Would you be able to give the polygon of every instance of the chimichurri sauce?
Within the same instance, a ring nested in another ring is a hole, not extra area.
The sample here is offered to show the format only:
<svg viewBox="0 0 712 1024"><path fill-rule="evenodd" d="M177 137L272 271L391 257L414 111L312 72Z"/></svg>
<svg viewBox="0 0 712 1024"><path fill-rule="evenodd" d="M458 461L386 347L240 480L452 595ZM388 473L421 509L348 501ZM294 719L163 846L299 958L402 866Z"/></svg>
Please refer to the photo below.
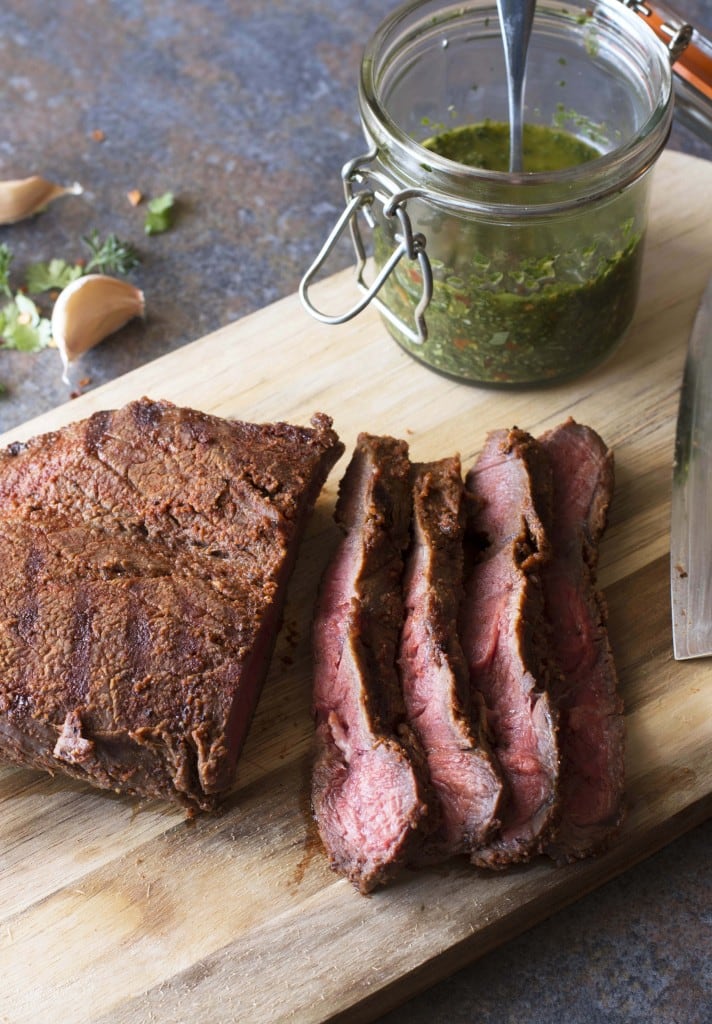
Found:
<svg viewBox="0 0 712 1024"><path fill-rule="evenodd" d="M429 339L417 345L388 320L385 325L404 348L432 367L463 380L490 385L527 385L548 383L581 374L601 361L612 349L633 318L642 260L642 212L635 194L618 194L608 202L583 210L517 223L505 216L464 216L432 205L418 214L413 228L424 233L433 273L433 296L425 315ZM428 140L427 147L460 163L507 171L508 162L508 125L492 122L450 129ZM526 125L524 137L524 170L557 170L582 163L599 155L590 145L556 128ZM403 322L410 325L423 287L418 265L403 258L380 292L384 302ZM376 263L382 266L394 248L393 228L383 223L374 236Z"/></svg>
<svg viewBox="0 0 712 1024"><path fill-rule="evenodd" d="M479 169L495 171L507 171L509 162L509 126L505 123L488 121L472 125L465 125L443 132L424 142L425 147L455 162ZM544 125L524 124L522 143L523 165L525 172L539 172L556 171L579 165L600 155L598 150L570 133Z"/></svg>

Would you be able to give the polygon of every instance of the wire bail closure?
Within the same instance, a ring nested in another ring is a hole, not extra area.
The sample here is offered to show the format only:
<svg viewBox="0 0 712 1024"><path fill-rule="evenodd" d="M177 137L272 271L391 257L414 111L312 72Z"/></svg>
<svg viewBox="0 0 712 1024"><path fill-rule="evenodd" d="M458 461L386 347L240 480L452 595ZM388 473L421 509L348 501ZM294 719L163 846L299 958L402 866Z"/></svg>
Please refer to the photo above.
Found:
<svg viewBox="0 0 712 1024"><path fill-rule="evenodd" d="M411 222L406 210L406 200L413 195L413 191L400 192L381 174L365 167L377 158L375 147L365 155L348 162L341 171L346 205L314 261L302 278L299 293L303 305L314 318L323 323L336 326L353 319L372 302L382 315L415 344L422 344L427 340L428 332L425 314L431 299L433 286L431 265L426 250L426 240L423 234L413 232ZM341 314L327 314L316 308L307 294L316 276L327 260L348 225L356 260L356 283L363 296L351 309ZM418 261L422 278L421 296L414 312L414 327L404 323L377 295L380 290L403 257ZM358 218L360 211L372 231L377 225L371 209L376 201L381 203L385 218L398 218L399 230L395 232L396 248L370 284L364 279L364 272L368 259ZM377 187L367 187L371 181ZM354 189L357 184L364 187Z"/></svg>
<svg viewBox="0 0 712 1024"><path fill-rule="evenodd" d="M643 0L622 0L623 4L631 9L642 18L649 20L651 26L658 36L666 45L670 55L671 64L677 62L691 42L694 29L690 24L682 22L675 24L667 20L651 5Z"/></svg>

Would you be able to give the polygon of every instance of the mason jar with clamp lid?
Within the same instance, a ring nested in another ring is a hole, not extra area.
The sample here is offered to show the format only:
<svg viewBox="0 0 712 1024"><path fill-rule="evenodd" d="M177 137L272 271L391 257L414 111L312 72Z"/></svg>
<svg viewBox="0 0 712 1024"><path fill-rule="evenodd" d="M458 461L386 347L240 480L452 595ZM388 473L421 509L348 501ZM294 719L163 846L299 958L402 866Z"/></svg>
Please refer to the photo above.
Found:
<svg viewBox="0 0 712 1024"><path fill-rule="evenodd" d="M346 208L301 284L302 301L322 321L338 324L358 314L370 301L376 304L389 332L409 353L433 369L473 383L496 386L529 386L556 382L590 370L612 351L632 320L638 294L651 171L668 138L673 110L671 64L686 43L683 32L664 42L622 0L599 0L592 6L538 2L527 60L524 172L514 173L495 165L485 168L460 158L456 143L480 133L489 138L508 121L505 69L496 4L491 0L421 0L401 7L382 23L366 47L360 69L359 110L369 149L342 169ZM340 315L326 315L315 307L308 292L339 236L349 229L355 249L360 296L353 308ZM559 167L527 170L527 133L572 141L584 154ZM368 272L367 249L372 250L375 269Z"/></svg>

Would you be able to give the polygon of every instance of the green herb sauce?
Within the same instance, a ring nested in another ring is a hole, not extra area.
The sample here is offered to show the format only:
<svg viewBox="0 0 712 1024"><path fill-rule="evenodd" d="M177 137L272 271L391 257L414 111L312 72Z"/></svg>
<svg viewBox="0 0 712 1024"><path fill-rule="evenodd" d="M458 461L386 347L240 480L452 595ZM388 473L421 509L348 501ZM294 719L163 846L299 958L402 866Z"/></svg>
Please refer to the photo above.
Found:
<svg viewBox="0 0 712 1024"><path fill-rule="evenodd" d="M583 211L548 222L532 221L522 227L504 219L467 218L436 209L425 213L413 228L425 234L433 273L433 296L426 313L428 340L420 346L387 321L388 329L409 352L435 369L472 382L496 385L522 385L554 382L584 372L604 359L624 332L634 312L642 259L642 238L635 199L617 195L605 208ZM493 121L440 132L426 143L427 148L462 164L506 171L508 164L508 126ZM599 155L598 151L575 136L553 127L525 125L524 170L559 170L582 163ZM413 324L413 311L420 298L422 282L417 264L402 259L382 289L382 300L404 323ZM375 259L381 266L389 256L394 244L390 229L384 224L375 232Z"/></svg>
<svg viewBox="0 0 712 1024"><path fill-rule="evenodd" d="M494 171L507 171L509 158L509 126L505 123L486 121L478 124L461 126L441 133L423 143L425 147L451 160L471 167ZM595 148L566 131L537 124L525 124L523 130L523 162L525 172L541 172L561 170L581 164L600 155Z"/></svg>

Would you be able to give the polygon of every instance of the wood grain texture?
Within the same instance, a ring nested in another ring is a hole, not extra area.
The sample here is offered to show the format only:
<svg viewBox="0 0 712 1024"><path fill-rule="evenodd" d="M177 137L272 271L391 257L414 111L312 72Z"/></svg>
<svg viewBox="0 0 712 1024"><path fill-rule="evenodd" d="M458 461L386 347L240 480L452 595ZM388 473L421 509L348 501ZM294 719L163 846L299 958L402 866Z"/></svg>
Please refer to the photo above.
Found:
<svg viewBox="0 0 712 1024"><path fill-rule="evenodd" d="M656 168L640 305L633 328L615 355L602 368L573 383L538 391L491 391L460 385L423 369L391 341L372 312L336 329L315 324L292 296L0 437L0 442L21 439L144 394L243 419L306 422L315 409L330 413L348 450L324 490L300 553L272 666L230 797L221 814L186 823L179 811L92 791L78 783L14 768L0 768L0 964L0 1022L23 1024L63 1017L77 1024L267 1022L369 1021L398 1001L536 922L650 853L709 814L712 806L712 727L709 661L675 662L672 656L668 572L670 484L675 418L686 340L712 261L712 165L668 152ZM543 860L502 874L482 874L457 861L439 870L408 873L393 886L366 899L329 871L309 815L310 689L309 623L317 582L337 537L331 517L337 482L360 429L406 436L414 458L425 461L458 451L467 467L481 447L487 429L515 424L537 434L570 415L594 427L616 451L617 489L601 556L600 581L609 602L611 635L627 711L628 818L619 840L604 857L561 869ZM317 298L325 308L346 308L354 294L349 271L319 284Z"/></svg>

